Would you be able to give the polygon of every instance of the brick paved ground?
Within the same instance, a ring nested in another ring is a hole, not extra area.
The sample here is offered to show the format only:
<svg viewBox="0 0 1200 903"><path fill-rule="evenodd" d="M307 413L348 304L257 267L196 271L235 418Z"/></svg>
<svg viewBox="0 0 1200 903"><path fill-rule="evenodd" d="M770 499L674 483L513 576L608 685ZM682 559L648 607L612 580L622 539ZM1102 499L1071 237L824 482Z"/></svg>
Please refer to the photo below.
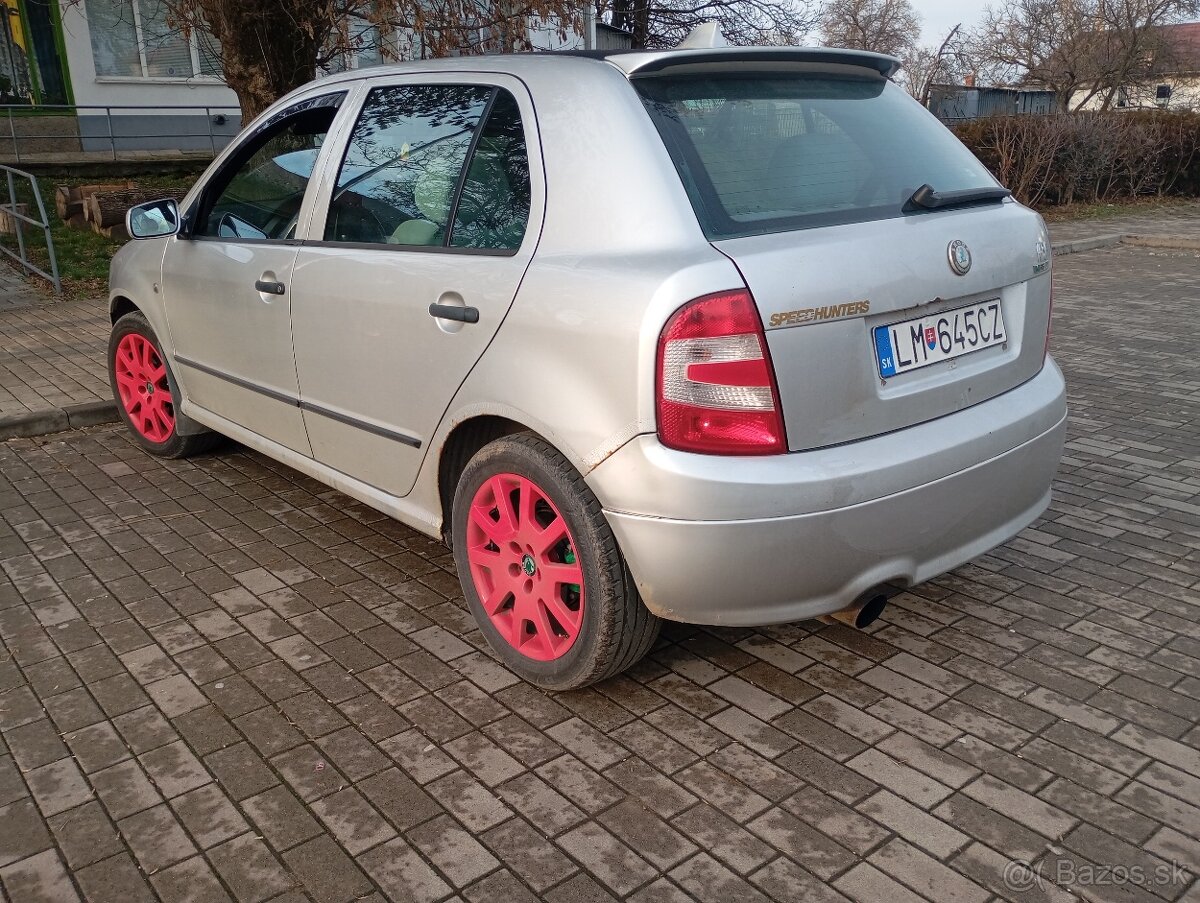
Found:
<svg viewBox="0 0 1200 903"><path fill-rule="evenodd" d="M898 596L869 634L809 622L762 630L667 629L652 656L628 675L587 691L549 697L519 682L480 649L444 548L264 458L232 448L186 463L149 459L113 427L0 446L0 881L10 901L280 900L585 901L933 900L1199 900L1200 845L1200 369L1196 256L1118 249L1059 261L1056 348L1071 380L1072 437L1051 512L1010 544L951 575ZM1047 884L1020 895L1003 882L1012 858L1046 861ZM1092 865L1141 870L1154 886L1086 886Z"/></svg>
<svg viewBox="0 0 1200 903"><path fill-rule="evenodd" d="M22 415L75 403L108 399L109 393L104 357L110 325L104 300L61 301L30 285L7 264L0 262L0 417Z"/></svg>

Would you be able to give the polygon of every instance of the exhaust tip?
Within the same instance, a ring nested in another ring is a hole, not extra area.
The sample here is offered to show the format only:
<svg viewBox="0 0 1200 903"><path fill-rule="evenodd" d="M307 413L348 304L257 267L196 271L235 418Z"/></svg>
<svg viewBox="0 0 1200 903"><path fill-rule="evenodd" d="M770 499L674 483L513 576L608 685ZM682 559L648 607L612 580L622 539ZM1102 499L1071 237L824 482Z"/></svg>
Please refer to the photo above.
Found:
<svg viewBox="0 0 1200 903"><path fill-rule="evenodd" d="M857 602L849 608L826 615L820 616L819 620L828 624L834 624L839 623L859 629L864 629L878 619L884 610L888 600L887 596L881 592L873 595L864 595L865 601L861 603Z"/></svg>
<svg viewBox="0 0 1200 903"><path fill-rule="evenodd" d="M870 598L855 614L854 626L859 629L864 629L880 617L886 606L888 600L886 596L881 593Z"/></svg>

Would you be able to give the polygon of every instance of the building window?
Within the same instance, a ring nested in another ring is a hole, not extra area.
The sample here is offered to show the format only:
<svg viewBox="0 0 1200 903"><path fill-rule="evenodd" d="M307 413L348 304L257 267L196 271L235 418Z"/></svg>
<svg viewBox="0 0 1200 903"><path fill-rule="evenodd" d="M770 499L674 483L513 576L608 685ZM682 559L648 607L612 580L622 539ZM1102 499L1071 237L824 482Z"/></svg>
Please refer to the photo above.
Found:
<svg viewBox="0 0 1200 903"><path fill-rule="evenodd" d="M86 0L86 9L97 76L144 78L191 78L197 76L220 77L219 46L211 35L194 31L189 35L168 20L167 5L161 0Z"/></svg>
<svg viewBox="0 0 1200 903"><path fill-rule="evenodd" d="M321 73L329 74L381 65L385 62L383 47L383 39L379 27L361 16L352 15L348 18L343 39L345 47L343 51L333 55L321 67Z"/></svg>
<svg viewBox="0 0 1200 903"><path fill-rule="evenodd" d="M1161 84L1157 86L1156 95L1156 104L1160 107L1168 107L1173 93L1171 85Z"/></svg>

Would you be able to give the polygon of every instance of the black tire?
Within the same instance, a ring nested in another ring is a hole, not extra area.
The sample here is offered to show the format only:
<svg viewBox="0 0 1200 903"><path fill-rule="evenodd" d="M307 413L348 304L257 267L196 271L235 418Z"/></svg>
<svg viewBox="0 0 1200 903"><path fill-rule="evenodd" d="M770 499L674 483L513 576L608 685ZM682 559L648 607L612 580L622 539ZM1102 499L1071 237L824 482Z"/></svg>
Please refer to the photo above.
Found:
<svg viewBox="0 0 1200 903"><path fill-rule="evenodd" d="M558 450L534 434L522 433L503 437L484 447L469 461L455 490L452 518L454 555L465 598L485 638L509 668L529 682L549 690L565 690L583 687L622 672L642 658L651 648L659 632L660 620L644 606L598 501L579 474ZM576 558L583 572L585 599L581 629L571 647L558 658L543 662L522 654L501 635L485 612L472 578L468 555L467 522L472 502L481 486L492 477L506 472L530 479L558 509L574 539Z"/></svg>
<svg viewBox="0 0 1200 903"><path fill-rule="evenodd" d="M183 458L209 450L221 440L221 435L208 431L193 435L180 435L177 431L177 418L168 435L161 441L155 441L145 435L134 423L123 401L117 384L116 363L117 350L123 339L131 335L140 336L152 345L158 359L166 370L167 384L165 389L160 385L156 391L169 391L169 403L173 416L176 404L177 384L160 344L150 324L142 313L135 311L122 316L114 325L108 346L107 361L110 386L120 417L138 445L152 455L167 458Z"/></svg>

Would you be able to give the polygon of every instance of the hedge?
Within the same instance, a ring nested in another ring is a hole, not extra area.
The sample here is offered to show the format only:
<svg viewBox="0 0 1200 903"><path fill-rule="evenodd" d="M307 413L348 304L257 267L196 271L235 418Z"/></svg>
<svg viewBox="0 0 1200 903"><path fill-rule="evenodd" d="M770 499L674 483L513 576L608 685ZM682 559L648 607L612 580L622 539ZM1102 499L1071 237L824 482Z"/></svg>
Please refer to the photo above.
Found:
<svg viewBox="0 0 1200 903"><path fill-rule="evenodd" d="M1050 206L1074 203L1095 203L1149 196L1200 196L1200 113L1118 112L1083 112L1063 115L991 117L956 126L955 133L1021 201L1034 206Z"/></svg>

